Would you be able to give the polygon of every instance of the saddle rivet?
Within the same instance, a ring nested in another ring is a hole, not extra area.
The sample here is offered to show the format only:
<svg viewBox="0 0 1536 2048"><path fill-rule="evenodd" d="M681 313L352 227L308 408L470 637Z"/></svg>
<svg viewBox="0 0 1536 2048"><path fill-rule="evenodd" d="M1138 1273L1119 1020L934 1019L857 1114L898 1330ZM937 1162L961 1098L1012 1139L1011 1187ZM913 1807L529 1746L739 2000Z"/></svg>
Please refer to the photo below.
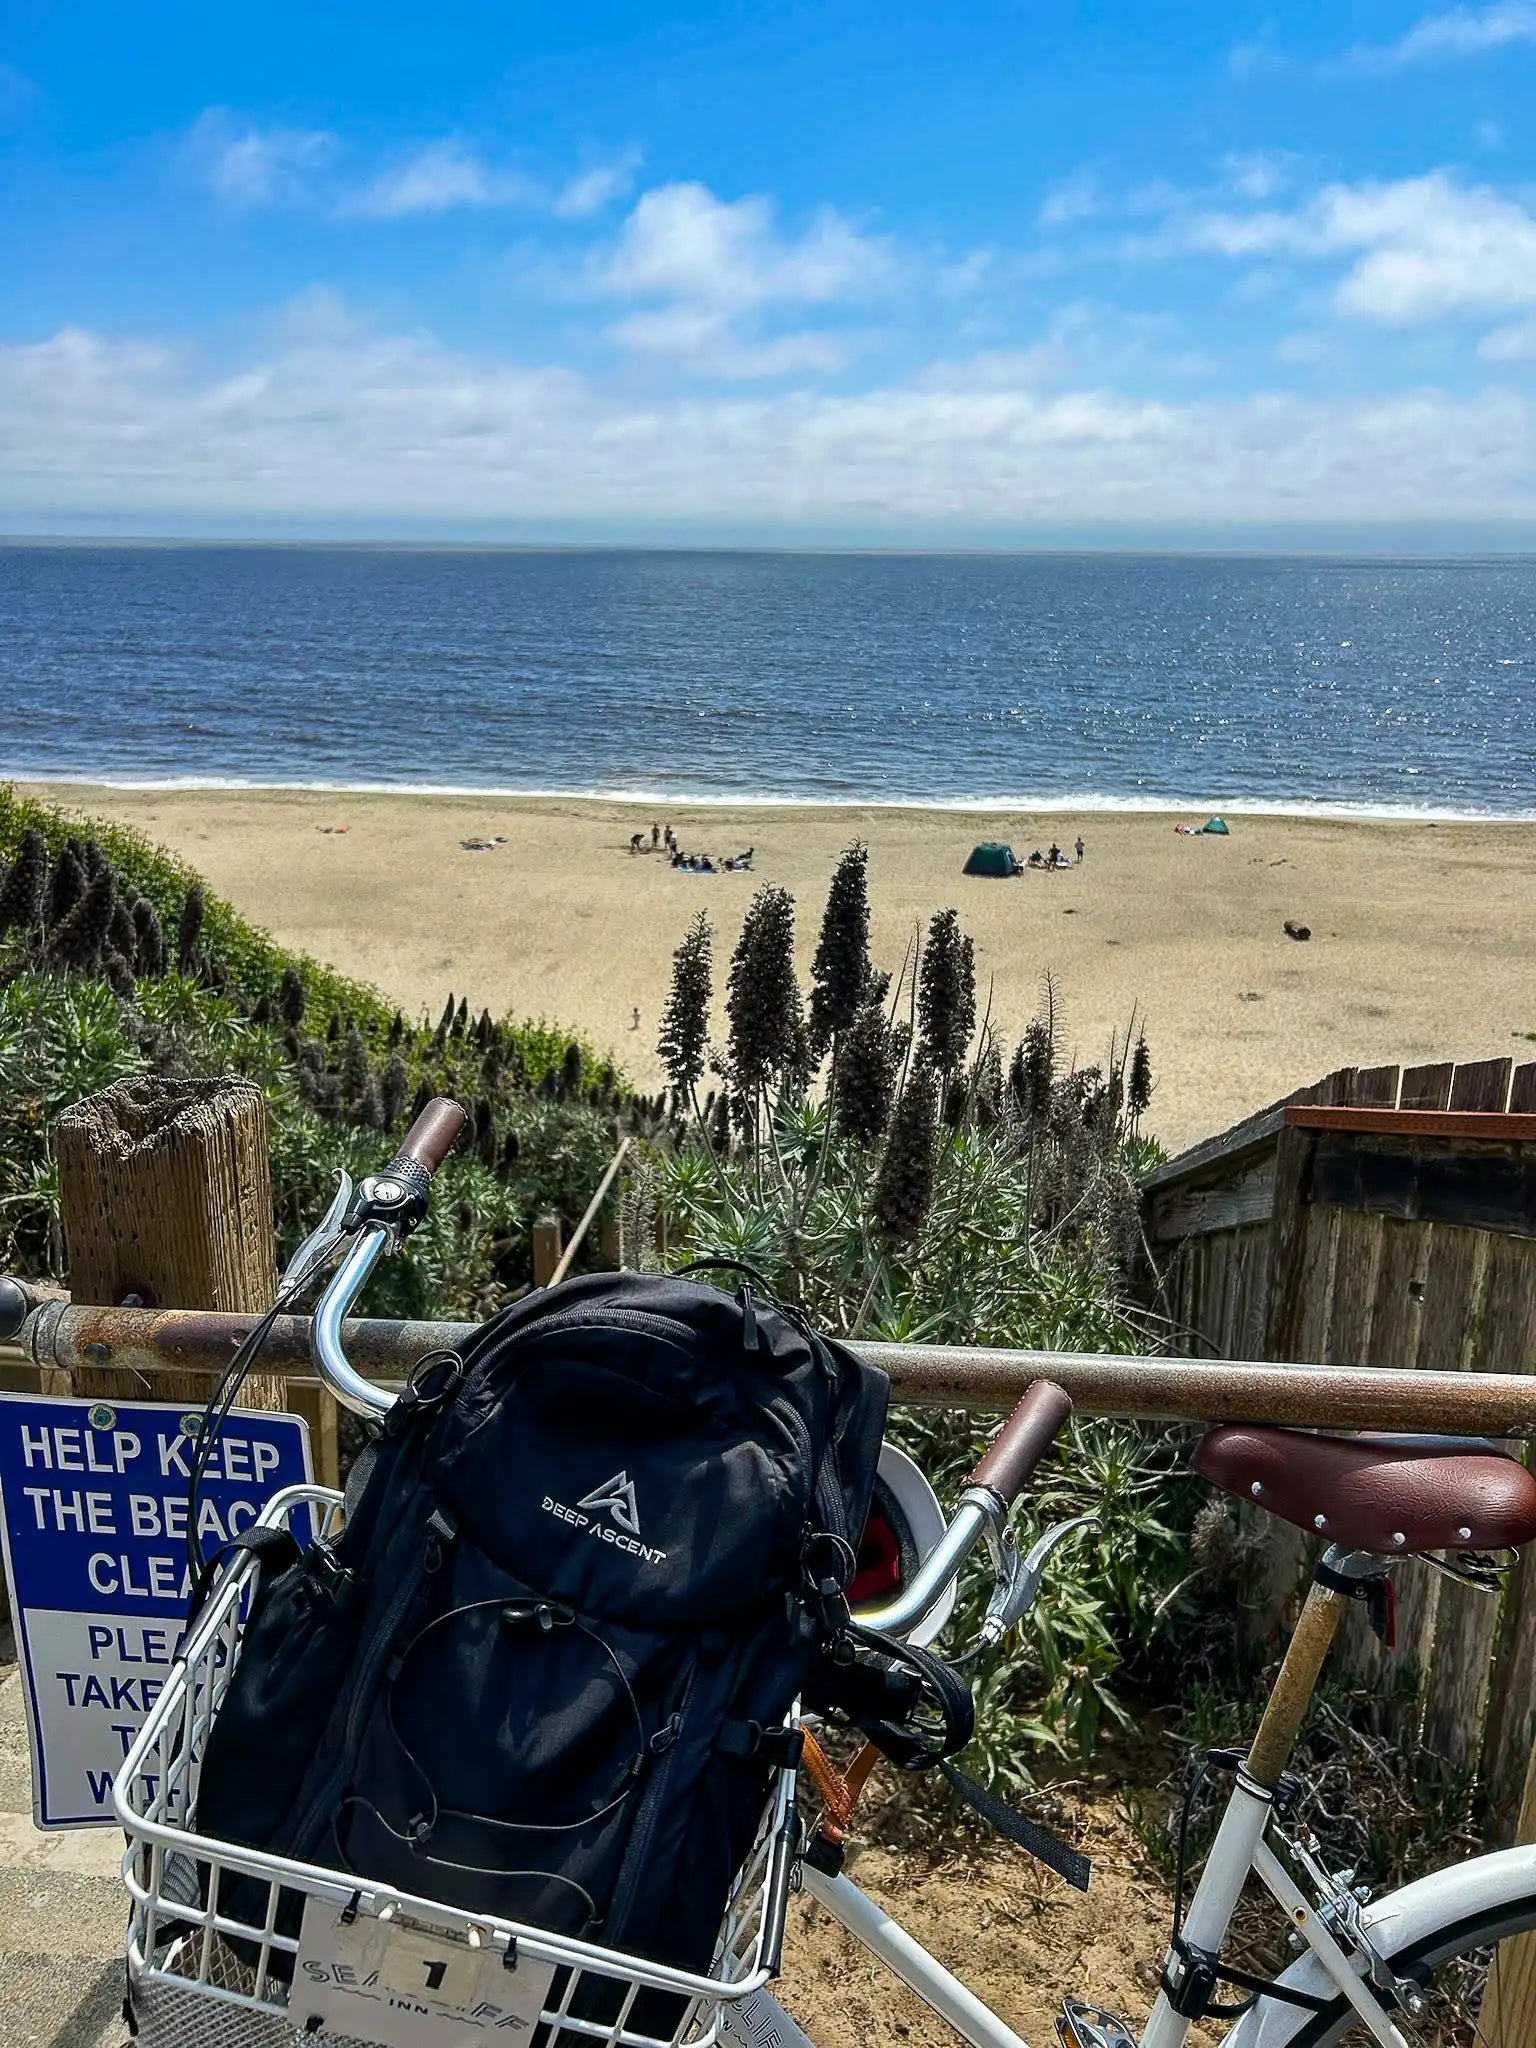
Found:
<svg viewBox="0 0 1536 2048"><path fill-rule="evenodd" d="M1319 1514L1314 1517L1314 1527L1320 1531L1326 1528L1327 1524L1327 1519L1325 1515Z"/></svg>
<svg viewBox="0 0 1536 2048"><path fill-rule="evenodd" d="M1406 1542L1406 1537L1404 1532L1395 1532L1392 1538L1392 1541L1395 1547L1403 1547Z"/></svg>
<svg viewBox="0 0 1536 2048"><path fill-rule="evenodd" d="M1470 1542L1472 1536L1472 1532L1471 1528L1465 1526L1458 1529L1458 1539L1464 1542Z"/></svg>
<svg viewBox="0 0 1536 2048"><path fill-rule="evenodd" d="M1251 1486L1251 1493L1253 1497L1257 1498L1261 1496L1263 1491L1263 1487L1260 1481L1255 1480Z"/></svg>

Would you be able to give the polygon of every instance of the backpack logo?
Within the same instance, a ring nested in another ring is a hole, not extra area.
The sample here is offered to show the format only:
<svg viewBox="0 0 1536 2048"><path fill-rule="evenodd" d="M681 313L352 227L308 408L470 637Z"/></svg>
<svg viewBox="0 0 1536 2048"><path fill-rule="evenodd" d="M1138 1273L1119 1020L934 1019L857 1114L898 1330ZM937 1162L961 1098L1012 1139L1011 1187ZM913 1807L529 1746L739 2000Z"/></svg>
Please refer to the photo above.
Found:
<svg viewBox="0 0 1536 2048"><path fill-rule="evenodd" d="M620 1471L580 1500L578 1507L608 1512L617 1527L638 1538L640 1530L635 1488L624 1469Z"/></svg>

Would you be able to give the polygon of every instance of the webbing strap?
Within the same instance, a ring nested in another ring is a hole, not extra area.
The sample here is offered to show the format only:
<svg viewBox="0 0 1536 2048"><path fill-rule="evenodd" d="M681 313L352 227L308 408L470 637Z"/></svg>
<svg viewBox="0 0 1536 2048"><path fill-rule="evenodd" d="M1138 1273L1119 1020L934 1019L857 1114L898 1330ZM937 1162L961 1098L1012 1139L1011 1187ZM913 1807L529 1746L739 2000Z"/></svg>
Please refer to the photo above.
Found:
<svg viewBox="0 0 1536 2048"><path fill-rule="evenodd" d="M1016 1810L947 1760L940 1764L941 1771L956 1793L1002 1835L1022 1848L1077 1889L1086 1893L1090 1886L1091 1860L1055 1835L1052 1831Z"/></svg>

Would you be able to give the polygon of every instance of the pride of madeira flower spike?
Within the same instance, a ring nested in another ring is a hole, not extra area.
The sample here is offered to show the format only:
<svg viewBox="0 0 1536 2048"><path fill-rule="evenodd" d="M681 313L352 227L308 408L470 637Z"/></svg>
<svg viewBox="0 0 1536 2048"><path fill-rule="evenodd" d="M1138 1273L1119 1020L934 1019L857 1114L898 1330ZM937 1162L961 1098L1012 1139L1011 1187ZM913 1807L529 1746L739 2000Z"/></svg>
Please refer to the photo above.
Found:
<svg viewBox="0 0 1536 2048"><path fill-rule="evenodd" d="M705 913L698 912L674 955L671 986L662 1021L658 1049L672 1086L686 1097L691 1095L702 1075L707 1053L710 1009L712 1000L712 933Z"/></svg>
<svg viewBox="0 0 1536 2048"><path fill-rule="evenodd" d="M854 842L842 854L831 882L813 966L809 1016L811 1054L818 1062L834 1039L852 1028L866 1000L870 975L867 879L867 850L863 842Z"/></svg>
<svg viewBox="0 0 1536 2048"><path fill-rule="evenodd" d="M872 1203L874 1220L880 1235L891 1244L909 1242L917 1236L931 1208L934 1190L938 1094L936 1077L930 1068L920 1063L912 1072L895 1111L876 1180Z"/></svg>
<svg viewBox="0 0 1536 2048"><path fill-rule="evenodd" d="M41 928L45 916L48 880L48 854L42 832L30 827L22 836L15 860L0 886L0 936L12 929L32 933Z"/></svg>
<svg viewBox="0 0 1536 2048"><path fill-rule="evenodd" d="M861 1011L843 1037L831 1083L833 1116L838 1131L864 1147L872 1146L883 1135L890 1117L896 1078L900 1062L890 1026L879 1002L871 1002Z"/></svg>
<svg viewBox="0 0 1536 2048"><path fill-rule="evenodd" d="M768 885L759 891L749 907L730 968L726 1001L730 1066L736 1088L750 1098L798 1065L802 1052L802 1009L794 962L794 899L786 890Z"/></svg>
<svg viewBox="0 0 1536 2048"><path fill-rule="evenodd" d="M942 910L932 918L921 963L918 1005L921 1049L940 1074L951 1075L963 1064L975 1026L976 1009L973 944L961 931L955 909Z"/></svg>

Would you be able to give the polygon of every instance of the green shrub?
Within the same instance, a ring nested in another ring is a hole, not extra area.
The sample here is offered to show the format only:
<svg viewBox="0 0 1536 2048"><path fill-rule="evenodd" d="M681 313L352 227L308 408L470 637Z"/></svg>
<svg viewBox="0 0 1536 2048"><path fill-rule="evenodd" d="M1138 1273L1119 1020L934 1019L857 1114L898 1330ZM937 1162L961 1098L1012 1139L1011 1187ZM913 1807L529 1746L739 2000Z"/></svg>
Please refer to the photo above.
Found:
<svg viewBox="0 0 1536 2048"><path fill-rule="evenodd" d="M547 1208L575 1220L613 1152L615 1123L629 1120L631 1103L621 1075L583 1040L547 1023L495 1021L485 1012L472 1032L458 1024L468 1006L450 1001L451 1031L410 1024L375 991L276 945L205 888L193 871L122 827L83 825L0 787L0 903L12 906L0 938L0 1269L65 1278L51 1129L61 1109L130 1073L241 1074L259 1083L267 1099L280 1249L290 1251L328 1205L339 1166L357 1175L380 1165L415 1106L439 1092L463 1101L475 1132L443 1170L431 1218L402 1255L381 1267L369 1301L376 1314L480 1316L530 1277L530 1218Z"/></svg>
<svg viewBox="0 0 1536 2048"><path fill-rule="evenodd" d="M838 865L821 928L808 999L794 980L794 902L781 890L762 890L750 908L728 972L724 1043L711 1050L713 935L701 917L679 945L659 1046L683 1121L662 1122L630 1175L625 1217L631 1243L649 1242L659 1210L671 1265L702 1256L744 1260L822 1325L843 1335L917 1343L1120 1353L1158 1348L1162 1331L1138 1304L1139 1180L1159 1155L1139 1129L1153 1087L1150 1054L1135 1030L1115 1035L1104 1067L1068 1063L1054 986L1010 1060L978 1009L973 950L953 911L939 912L893 978L869 961L864 848L853 846ZM977 1767L1007 1784L1028 1782L1030 1751L1043 1742L1091 1753L1105 1724L1128 1720L1136 1682L1190 1611L1192 1488L1168 1485L1176 1461L1166 1432L1075 1422L1030 1494L1021 1518L1026 1533L1091 1509L1101 1525L1057 1553L1036 1616L1021 1638L976 1662ZM891 1432L951 1501L988 1435L969 1415L897 1410ZM953 1639L962 1644L979 1621L985 1587L963 1596ZM701 1101L698 1089L709 1072L720 1086Z"/></svg>

